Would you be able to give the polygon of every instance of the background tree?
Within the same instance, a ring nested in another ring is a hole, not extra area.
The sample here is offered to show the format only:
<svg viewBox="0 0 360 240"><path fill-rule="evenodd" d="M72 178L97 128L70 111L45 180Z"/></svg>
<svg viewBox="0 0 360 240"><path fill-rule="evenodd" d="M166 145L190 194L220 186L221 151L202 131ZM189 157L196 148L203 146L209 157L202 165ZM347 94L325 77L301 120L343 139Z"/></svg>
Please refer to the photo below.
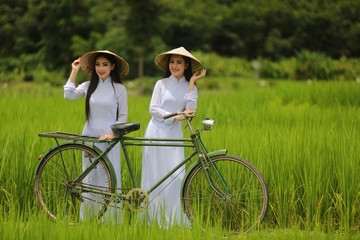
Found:
<svg viewBox="0 0 360 240"><path fill-rule="evenodd" d="M213 47L211 43L214 35L219 32L223 32L222 23L224 16L228 14L228 6L221 1L215 0L200 1L184 0L179 1L163 0L164 5L164 9L161 16L162 27L161 29L161 38L169 48L174 48L183 46L189 50L201 50L210 52L214 51Z"/></svg>
<svg viewBox="0 0 360 240"><path fill-rule="evenodd" d="M138 55L138 77L141 78L144 76L144 54L149 48L149 43L157 36L159 32L160 26L159 18L162 10L161 5L161 1L155 0L148 0L138 1L128 0L126 1L130 9L126 22L126 31L132 43L132 47L135 48Z"/></svg>
<svg viewBox="0 0 360 240"><path fill-rule="evenodd" d="M201 1L183 0L152 0L144 1L122 0L118 1L106 0L99 1L93 0L55 0L50 2L46 0L2 0L0 4L0 76L7 76L7 72L19 71L32 72L37 66L41 65L50 71L55 71L70 67L69 63L84 52L95 49L107 49L115 51L126 58L132 67L137 65L137 72L131 67L130 78L155 75L153 60L156 53L176 47L183 46L192 51L197 50L203 52L216 53L222 56L249 59L265 58L273 60L296 56L303 51L317 52L336 59L343 57L352 58L360 57L360 0L316 0L312 1L304 0L205 0Z"/></svg>

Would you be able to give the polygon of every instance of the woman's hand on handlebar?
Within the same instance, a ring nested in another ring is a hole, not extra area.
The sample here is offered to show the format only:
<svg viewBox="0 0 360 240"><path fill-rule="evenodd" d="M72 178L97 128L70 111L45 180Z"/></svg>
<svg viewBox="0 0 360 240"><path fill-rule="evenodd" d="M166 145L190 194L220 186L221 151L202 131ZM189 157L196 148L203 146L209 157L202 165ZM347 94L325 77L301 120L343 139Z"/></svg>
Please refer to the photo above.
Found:
<svg viewBox="0 0 360 240"><path fill-rule="evenodd" d="M184 114L177 115L174 117L174 121L182 121L186 119L186 116L190 116L194 115L196 111L192 109L187 109L182 113Z"/></svg>

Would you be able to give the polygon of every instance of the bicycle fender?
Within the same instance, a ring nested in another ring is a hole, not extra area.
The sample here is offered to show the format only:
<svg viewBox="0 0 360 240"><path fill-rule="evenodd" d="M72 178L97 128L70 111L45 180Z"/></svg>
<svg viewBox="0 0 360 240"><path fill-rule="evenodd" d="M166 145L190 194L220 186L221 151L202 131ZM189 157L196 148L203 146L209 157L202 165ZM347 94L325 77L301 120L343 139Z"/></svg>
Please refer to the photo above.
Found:
<svg viewBox="0 0 360 240"><path fill-rule="evenodd" d="M183 189L183 185L188 176L197 165L201 164L199 159L198 159L188 167L186 173L184 177L184 181L182 183L181 189ZM226 155L227 153L227 149L220 149L222 150L218 150L210 152L207 154L209 158L217 156Z"/></svg>
<svg viewBox="0 0 360 240"><path fill-rule="evenodd" d="M213 157L217 156L226 155L227 153L227 149L221 149L223 150L218 150L207 153L208 157ZM199 158L198 160L193 163L192 163L188 169L187 173L191 171L194 167L200 163L200 162Z"/></svg>
<svg viewBox="0 0 360 240"><path fill-rule="evenodd" d="M219 156L222 155L226 155L227 153L227 149L220 149L222 150L218 150L210 152L207 154L209 157Z"/></svg>

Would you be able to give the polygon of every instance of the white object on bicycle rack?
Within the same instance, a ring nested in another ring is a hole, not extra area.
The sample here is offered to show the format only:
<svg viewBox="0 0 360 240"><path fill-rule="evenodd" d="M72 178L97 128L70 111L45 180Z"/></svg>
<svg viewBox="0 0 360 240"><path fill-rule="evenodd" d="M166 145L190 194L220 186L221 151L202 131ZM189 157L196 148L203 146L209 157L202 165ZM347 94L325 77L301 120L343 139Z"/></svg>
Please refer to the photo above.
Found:
<svg viewBox="0 0 360 240"><path fill-rule="evenodd" d="M213 126L214 126L215 120L210 119L206 118L206 119L202 121L203 130L212 130Z"/></svg>

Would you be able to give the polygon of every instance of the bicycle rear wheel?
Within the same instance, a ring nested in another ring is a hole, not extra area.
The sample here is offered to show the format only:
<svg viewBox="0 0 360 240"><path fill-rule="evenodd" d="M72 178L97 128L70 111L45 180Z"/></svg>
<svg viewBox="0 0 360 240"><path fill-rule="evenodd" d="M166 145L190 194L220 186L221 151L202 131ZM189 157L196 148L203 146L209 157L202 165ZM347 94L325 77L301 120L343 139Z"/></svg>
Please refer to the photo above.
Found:
<svg viewBox="0 0 360 240"><path fill-rule="evenodd" d="M76 180L83 171L83 163L90 163L99 155L95 150L85 145L76 144L65 144L53 149L44 156L38 166L35 178L35 194L39 204L46 212L49 217L54 221L63 220L71 222L76 222L87 219L100 218L106 210L111 199L110 194L115 192L115 183L112 178L112 171L104 160L100 159L99 163L80 181Z"/></svg>
<svg viewBox="0 0 360 240"><path fill-rule="evenodd" d="M191 221L201 223L207 226L221 226L225 235L231 235L249 231L257 226L264 219L268 204L268 194L266 184L262 176L257 169L248 162L240 158L233 156L225 155L223 156L216 156L211 158L213 165L209 164L208 168L204 169L200 163L190 171L184 182L182 196L185 211ZM205 171L207 171L213 183L214 189L209 183ZM215 168L220 173L224 181L217 174Z"/></svg>

